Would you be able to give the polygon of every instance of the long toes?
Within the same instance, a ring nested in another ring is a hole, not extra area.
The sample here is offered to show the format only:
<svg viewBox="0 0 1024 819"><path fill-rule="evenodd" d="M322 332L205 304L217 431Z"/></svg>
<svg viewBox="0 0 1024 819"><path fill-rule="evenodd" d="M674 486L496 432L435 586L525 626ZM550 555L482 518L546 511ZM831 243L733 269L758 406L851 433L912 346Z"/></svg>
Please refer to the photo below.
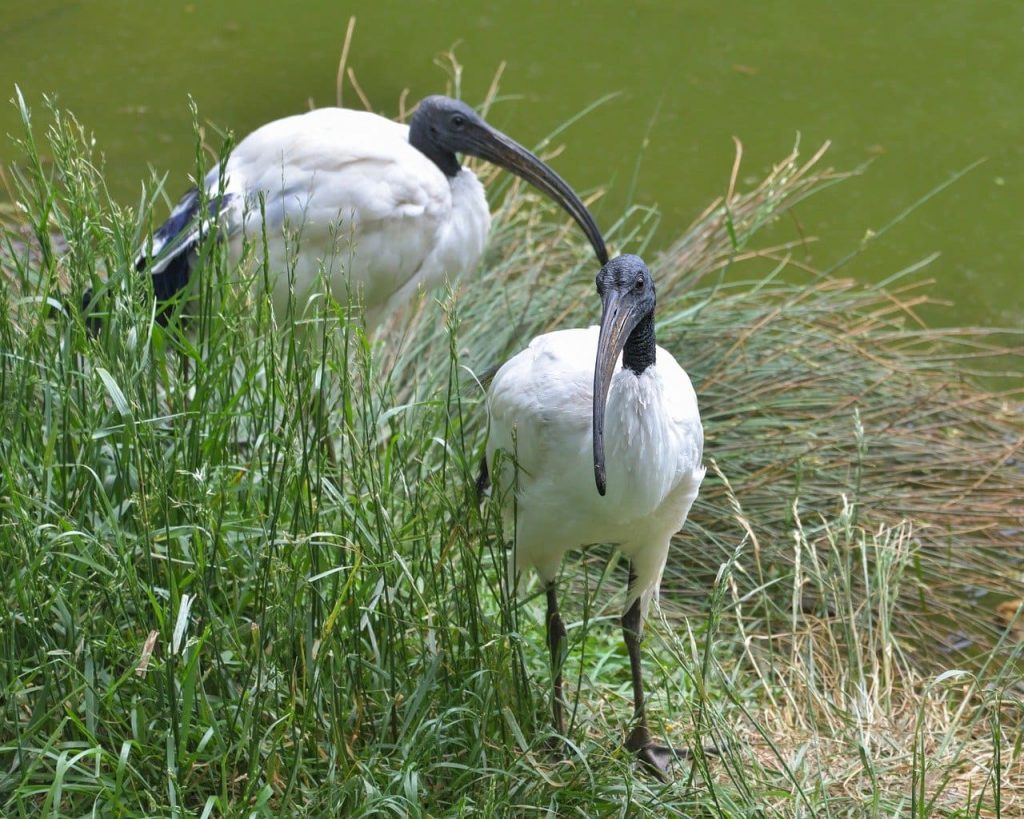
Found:
<svg viewBox="0 0 1024 819"><path fill-rule="evenodd" d="M568 756L569 750L565 739L563 735L559 733L552 733L545 739L544 744L545 751L552 756L560 759Z"/></svg>
<svg viewBox="0 0 1024 819"><path fill-rule="evenodd" d="M688 748L677 748L659 745L651 743L643 746L636 750L637 757L642 764L662 781L668 781L667 775L672 762L677 760L682 761L693 759L693 752ZM715 746L703 746L704 753L717 755L721 751Z"/></svg>
<svg viewBox="0 0 1024 819"><path fill-rule="evenodd" d="M675 749L651 744L643 747L636 751L637 758L643 765L661 781L667 782L669 769L672 762L676 757Z"/></svg>

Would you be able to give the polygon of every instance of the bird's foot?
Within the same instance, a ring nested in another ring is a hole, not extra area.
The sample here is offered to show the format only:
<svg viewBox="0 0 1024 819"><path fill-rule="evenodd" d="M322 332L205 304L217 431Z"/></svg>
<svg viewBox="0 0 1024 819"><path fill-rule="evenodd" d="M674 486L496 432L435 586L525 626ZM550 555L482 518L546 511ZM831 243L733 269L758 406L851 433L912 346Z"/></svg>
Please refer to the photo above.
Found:
<svg viewBox="0 0 1024 819"><path fill-rule="evenodd" d="M671 763L677 759L689 759L690 753L688 749L679 749L667 746L658 745L653 743L635 750L637 758L644 767L663 783L669 781L669 771Z"/></svg>
<svg viewBox="0 0 1024 819"><path fill-rule="evenodd" d="M626 748L635 753L642 765L662 782L668 782L670 766L673 761L680 760L688 760L693 758L693 752L688 748L679 748L657 744L653 741L649 731L646 727L641 725L633 729L626 741ZM704 746L704 752L717 755L720 751L716 746Z"/></svg>
<svg viewBox="0 0 1024 819"><path fill-rule="evenodd" d="M563 758L567 756L568 748L567 743L563 735L556 732L548 735L544 742L544 750L551 756L557 758Z"/></svg>

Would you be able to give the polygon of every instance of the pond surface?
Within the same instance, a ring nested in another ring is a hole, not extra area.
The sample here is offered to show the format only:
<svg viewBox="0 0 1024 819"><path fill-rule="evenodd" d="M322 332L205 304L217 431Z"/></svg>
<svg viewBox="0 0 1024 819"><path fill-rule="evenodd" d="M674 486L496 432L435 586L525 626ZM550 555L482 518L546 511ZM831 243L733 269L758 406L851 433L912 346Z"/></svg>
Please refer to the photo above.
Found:
<svg viewBox="0 0 1024 819"><path fill-rule="evenodd" d="M433 60L454 45L463 67L462 96L473 104L481 101L500 63L507 62L492 122L529 146L611 91L619 94L557 136L566 148L552 163L578 189L608 189L594 211L600 225L609 225L629 202L658 205L663 215L655 245L664 246L727 186L735 136L745 144L744 178L756 177L791 150L798 134L805 157L827 138L833 142L829 163L847 170L873 158L868 173L816 197L798 209L803 229L823 239L808 251L819 268L842 258L866 236L977 159L985 162L926 204L843 269L866 281L878 281L938 250L940 257L917 277L937 279L931 295L949 303L921 310L930 323L1000 326L1024 332L1024 3L1015 0L846 4L813 0L763 3L594 0L459 3L452 0L287 3L256 0L144 3L132 0L5 0L0 23L0 75L8 96L18 82L41 123L43 94L53 92L97 137L114 197L133 204L151 168L168 175L171 196L183 192L195 157L187 95L195 97L202 120L243 133L267 120L335 101L335 72L350 13L358 18L348 64L377 110L394 115L404 88L412 101L443 89L448 76ZM1 105L0 133L18 130L14 107ZM15 149L4 139L0 161L16 159ZM345 103L359 105L348 84Z"/></svg>

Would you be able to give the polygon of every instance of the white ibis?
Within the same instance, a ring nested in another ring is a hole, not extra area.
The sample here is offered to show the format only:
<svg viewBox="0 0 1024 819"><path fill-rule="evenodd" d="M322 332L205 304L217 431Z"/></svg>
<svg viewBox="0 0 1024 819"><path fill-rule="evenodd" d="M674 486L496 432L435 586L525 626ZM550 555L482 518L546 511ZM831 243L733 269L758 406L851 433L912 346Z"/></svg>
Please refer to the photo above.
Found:
<svg viewBox="0 0 1024 819"><path fill-rule="evenodd" d="M625 745L662 778L674 754L687 753L654 743L647 724L640 656L643 620L651 598L657 595L672 536L683 526L706 470L702 466L703 432L695 393L687 374L667 351L655 345L655 289L650 272L639 256L623 255L607 263L596 277L603 308L600 327L564 330L539 336L498 371L488 391L490 433L482 482L486 486L488 463L509 515L515 499L515 571L534 568L546 585L548 641L553 669L553 709L555 730L564 734L560 645L565 633L556 598L556 577L565 552L594 543L614 543L629 560L629 582L622 628L630 659L634 699L633 726ZM498 449L508 454L494 463Z"/></svg>
<svg viewBox="0 0 1024 819"><path fill-rule="evenodd" d="M228 243L231 259L239 259L246 238L259 253L266 232L269 268L275 275L272 298L276 314L283 317L293 290L298 312L324 276L334 297L342 301L359 294L365 307L367 328L372 329L388 314L411 299L417 289L435 286L446 276L454 279L477 268L491 222L483 186L473 172L462 167L456 154L468 154L495 163L533 184L565 209L582 228L602 264L608 259L603 239L585 205L563 179L535 155L488 124L465 103L443 96L429 96L420 102L408 126L371 113L338 108L324 108L270 122L248 135L234 148L225 163L212 169L203 181L209 212L201 213L201 198L196 187L186 193L136 261L138 271L149 270L157 300L169 299L187 284L197 264L196 248L206 234L213 232Z"/></svg>

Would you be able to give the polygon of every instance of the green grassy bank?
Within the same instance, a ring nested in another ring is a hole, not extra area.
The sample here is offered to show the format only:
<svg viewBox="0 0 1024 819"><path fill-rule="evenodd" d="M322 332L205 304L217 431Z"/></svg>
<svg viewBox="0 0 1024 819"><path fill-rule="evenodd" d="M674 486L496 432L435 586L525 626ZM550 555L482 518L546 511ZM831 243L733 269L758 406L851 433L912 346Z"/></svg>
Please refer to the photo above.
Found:
<svg viewBox="0 0 1024 819"><path fill-rule="evenodd" d="M648 778L620 746L630 711L628 660L617 629L626 573L600 548L566 564L562 583L571 650L566 678L573 718L565 757L550 753L542 599L508 600L502 580L506 537L493 503L476 504L472 487L487 429L478 376L543 330L596 322L593 261L559 213L505 177L489 179L492 203L501 203L481 275L456 291L430 294L370 343L342 305L325 304L299 338L212 248L189 332L159 327L130 266L140 239L166 210L157 195L128 210L108 201L97 150L65 114L49 112L6 181L21 208L4 212L0 317L0 815L799 816L1012 816L1024 811L1022 641L1017 601L1024 577L1021 381L987 391L969 374L978 356L1019 367L1020 355L995 331L927 329L913 311L927 291L896 275L886 289L870 289L807 269L804 283L783 282L780 271L807 266L797 216L812 222L814 193L843 180L820 159L790 156L747 191L723 179L724 196L652 263L659 289L658 335L694 379L706 425L708 477L687 528L678 536L645 643L653 727L676 744L719 744L725 751L681 765L669 785ZM59 305L109 277L113 314L95 339ZM655 214L633 210L608 232L616 250L642 251Z"/></svg>

